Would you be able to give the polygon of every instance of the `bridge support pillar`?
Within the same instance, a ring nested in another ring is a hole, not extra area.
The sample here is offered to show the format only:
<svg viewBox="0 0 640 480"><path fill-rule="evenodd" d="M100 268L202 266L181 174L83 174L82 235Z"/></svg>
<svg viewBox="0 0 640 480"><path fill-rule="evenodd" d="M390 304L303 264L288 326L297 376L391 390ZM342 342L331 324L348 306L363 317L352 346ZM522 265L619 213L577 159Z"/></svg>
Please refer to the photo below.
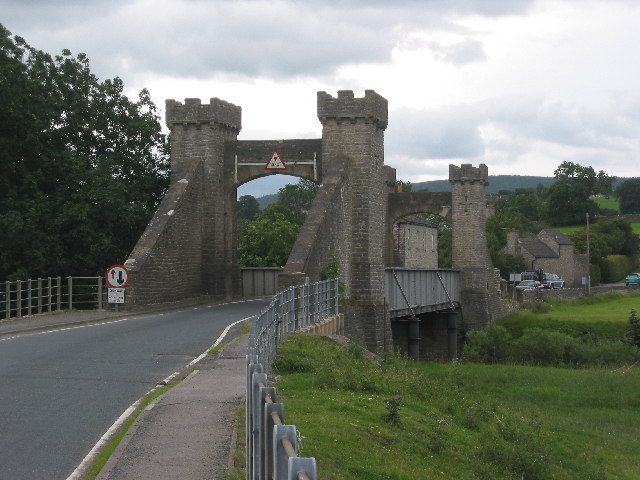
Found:
<svg viewBox="0 0 640 480"><path fill-rule="evenodd" d="M409 357L413 360L418 361L420 358L420 320L414 316L409 319L407 323L407 329L408 347L408 351Z"/></svg>
<svg viewBox="0 0 640 480"><path fill-rule="evenodd" d="M456 360L458 355L457 351L458 341L458 331L457 326L458 322L459 314L458 312L452 312L447 315L447 329L448 351L448 357L450 361Z"/></svg>

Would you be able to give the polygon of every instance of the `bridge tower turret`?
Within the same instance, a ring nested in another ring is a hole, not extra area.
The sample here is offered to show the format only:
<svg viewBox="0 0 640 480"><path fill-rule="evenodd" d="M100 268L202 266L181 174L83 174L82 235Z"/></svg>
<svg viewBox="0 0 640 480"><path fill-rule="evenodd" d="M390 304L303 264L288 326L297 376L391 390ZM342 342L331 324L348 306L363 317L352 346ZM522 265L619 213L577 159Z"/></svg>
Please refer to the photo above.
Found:
<svg viewBox="0 0 640 480"><path fill-rule="evenodd" d="M488 168L484 163L474 168L470 163L459 166L449 165L449 180L452 186L452 260L453 268L461 270L461 299L464 322L467 327L480 328L499 315L500 305L499 293L496 287L496 279L487 244L486 231L486 223L487 213L485 188L488 184Z"/></svg>
<svg viewBox="0 0 640 480"><path fill-rule="evenodd" d="M390 328L385 320L386 316L384 301L384 247L386 200L386 179L387 173L384 169L384 133L388 120L388 107L387 100L372 90L365 90L365 97L355 98L353 91L338 91L337 99L324 92L318 92L317 103L318 117L323 126L322 137L323 169L330 169L336 162L345 161L349 177L341 191L342 211L342 226L337 243L337 255L340 265L341 278L346 288L345 327L348 335L361 339L370 350L379 352L389 346L391 337Z"/></svg>

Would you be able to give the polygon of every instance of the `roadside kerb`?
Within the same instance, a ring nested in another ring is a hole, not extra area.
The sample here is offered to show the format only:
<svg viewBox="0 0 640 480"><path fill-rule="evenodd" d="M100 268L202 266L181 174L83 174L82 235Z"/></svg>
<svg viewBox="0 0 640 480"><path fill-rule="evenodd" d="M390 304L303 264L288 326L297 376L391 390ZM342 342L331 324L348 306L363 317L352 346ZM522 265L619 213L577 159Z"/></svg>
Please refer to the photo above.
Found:
<svg viewBox="0 0 640 480"><path fill-rule="evenodd" d="M255 316L251 316L236 321L227 326L213 344L209 347L200 355L183 367L180 372L175 372L160 382L153 388L127 408L110 428L105 433L98 441L67 480L83 480L98 458L102 450L120 433L122 428L128 421L131 417L140 413L140 407L144 402L148 398L155 393L158 389L165 388L169 385L173 388L195 371L195 366L206 357L209 351L219 345L233 327L244 322L250 321Z"/></svg>

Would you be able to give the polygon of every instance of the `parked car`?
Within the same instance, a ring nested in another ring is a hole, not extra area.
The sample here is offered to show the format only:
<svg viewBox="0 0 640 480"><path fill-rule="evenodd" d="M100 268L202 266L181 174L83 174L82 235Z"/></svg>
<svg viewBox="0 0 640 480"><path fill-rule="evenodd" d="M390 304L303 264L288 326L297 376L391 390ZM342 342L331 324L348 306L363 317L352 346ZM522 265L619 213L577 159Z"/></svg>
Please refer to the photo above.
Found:
<svg viewBox="0 0 640 480"><path fill-rule="evenodd" d="M515 288L517 289L515 290L523 291L536 290L544 288L542 284L536 280L524 280L519 283Z"/></svg>
<svg viewBox="0 0 640 480"><path fill-rule="evenodd" d="M543 276L543 280L542 284L544 288L551 289L559 289L564 288L565 282L563 279L556 274L550 273L545 273Z"/></svg>
<svg viewBox="0 0 640 480"><path fill-rule="evenodd" d="M631 273L625 277L625 285L628 286L632 285L636 285L640 286L640 273Z"/></svg>

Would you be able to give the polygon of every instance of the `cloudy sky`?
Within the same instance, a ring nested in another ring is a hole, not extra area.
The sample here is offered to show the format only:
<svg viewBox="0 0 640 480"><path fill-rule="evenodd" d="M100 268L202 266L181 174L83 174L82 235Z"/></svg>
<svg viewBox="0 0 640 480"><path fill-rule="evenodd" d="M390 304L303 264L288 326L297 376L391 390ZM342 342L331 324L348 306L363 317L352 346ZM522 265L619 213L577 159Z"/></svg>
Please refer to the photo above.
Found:
<svg viewBox="0 0 640 480"><path fill-rule="evenodd" d="M414 182L447 177L449 163L487 163L490 174L551 175L561 160L577 162L619 176L640 176L640 1L630 0L589 1L483 0L354 0L242 1L190 0L0 0L0 22L37 48L55 53L64 48L89 54L93 71L102 78L120 76L132 96L146 86L157 104L163 107L165 98L219 97L243 107L242 139L319 137L321 128L316 116L316 91L324 90L335 95L338 89L352 89L359 95L372 88L389 100L390 116L386 137L386 163L397 169L399 178Z"/></svg>

